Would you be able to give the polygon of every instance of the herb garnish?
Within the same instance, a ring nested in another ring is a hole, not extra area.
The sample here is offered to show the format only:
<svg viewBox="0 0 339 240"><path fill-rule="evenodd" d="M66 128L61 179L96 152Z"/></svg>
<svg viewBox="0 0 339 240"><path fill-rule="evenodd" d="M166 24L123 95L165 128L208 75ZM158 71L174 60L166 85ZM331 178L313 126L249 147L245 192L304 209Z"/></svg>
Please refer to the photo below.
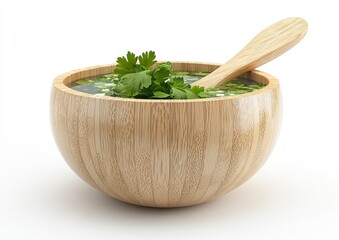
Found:
<svg viewBox="0 0 339 240"><path fill-rule="evenodd" d="M153 66L156 62L157 64L155 51L143 52L140 56L136 56L134 53L128 52L126 56L120 57L117 60L117 64L114 72L117 76L118 79L115 83L116 85L112 87L115 94L115 96L129 98L147 98L170 99L193 99L207 97L203 87L196 86L192 87L188 84L185 83L183 77L172 75L172 64L168 62L161 63L154 67Z"/></svg>

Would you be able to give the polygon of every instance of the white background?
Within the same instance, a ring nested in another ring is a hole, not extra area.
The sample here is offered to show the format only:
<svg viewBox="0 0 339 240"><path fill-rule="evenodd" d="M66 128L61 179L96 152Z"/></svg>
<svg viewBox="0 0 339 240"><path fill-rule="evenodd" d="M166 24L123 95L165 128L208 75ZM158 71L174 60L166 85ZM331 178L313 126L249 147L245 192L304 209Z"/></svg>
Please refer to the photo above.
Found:
<svg viewBox="0 0 339 240"><path fill-rule="evenodd" d="M268 1L206 1L123 1L75 1L1 0L1 62L0 95L0 239L120 239L327 239L339 239L339 112L338 46L339 16L335 1L300 1L294 0ZM281 134L274 151L265 165L251 180L232 192L212 202L198 206L180 209L165 210L142 208L122 203L106 196L82 182L68 167L57 150L49 127L49 97L51 84L54 77L67 71L88 66L112 63L128 50L138 53L147 50L155 50L159 59L213 62L223 63L233 55L259 31L276 21L291 16L304 17L309 23L309 32L302 42L283 56L259 68L278 77L282 86L284 105L284 115Z"/></svg>

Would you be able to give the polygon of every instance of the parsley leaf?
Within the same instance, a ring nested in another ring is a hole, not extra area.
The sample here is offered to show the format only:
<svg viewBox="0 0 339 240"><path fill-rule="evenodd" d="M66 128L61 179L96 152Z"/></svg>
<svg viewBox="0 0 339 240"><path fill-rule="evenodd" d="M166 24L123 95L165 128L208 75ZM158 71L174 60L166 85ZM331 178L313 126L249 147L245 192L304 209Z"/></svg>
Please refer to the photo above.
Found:
<svg viewBox="0 0 339 240"><path fill-rule="evenodd" d="M172 69L172 64L169 62L165 62L167 63L162 63L157 66L154 70L153 73L154 78L160 82L162 82L168 79L170 76Z"/></svg>
<svg viewBox="0 0 339 240"><path fill-rule="evenodd" d="M152 65L156 63L158 61L155 61L156 57L156 56L154 51L150 51L148 52L144 52L140 57L139 55L139 60L140 66L141 64L144 68L145 69L149 69Z"/></svg>
<svg viewBox="0 0 339 240"><path fill-rule="evenodd" d="M192 89L185 89L186 95L188 100L189 99L196 99L200 97L192 91L190 90Z"/></svg>
<svg viewBox="0 0 339 240"><path fill-rule="evenodd" d="M160 91L157 91L153 92L153 94L152 98L161 98L159 99L167 98L171 95L170 94Z"/></svg>
<svg viewBox="0 0 339 240"><path fill-rule="evenodd" d="M117 58L117 64L115 70L114 68L114 73L120 75L118 76L123 76L127 74L136 72L135 70L138 57L135 56L135 54L128 51L127 55L125 58L124 56L120 57Z"/></svg>
<svg viewBox="0 0 339 240"><path fill-rule="evenodd" d="M205 87L195 86L191 88L187 88L185 89L187 96L188 99L195 99L200 98L203 96L200 94L204 93L204 88Z"/></svg>
<svg viewBox="0 0 339 240"><path fill-rule="evenodd" d="M173 87L172 88L172 95L171 93L172 98L177 99L187 99L187 95L185 91L185 90L180 89Z"/></svg>
<svg viewBox="0 0 339 240"><path fill-rule="evenodd" d="M124 75L121 79L120 84L116 87L115 91L121 96L126 97L134 97L138 95L143 88L147 88L151 85L152 81L152 76L149 75L149 70L146 70L141 72L135 73L131 73Z"/></svg>
<svg viewBox="0 0 339 240"><path fill-rule="evenodd" d="M184 81L184 78L182 77L174 77L172 80L173 86L175 87L184 88L186 85Z"/></svg>

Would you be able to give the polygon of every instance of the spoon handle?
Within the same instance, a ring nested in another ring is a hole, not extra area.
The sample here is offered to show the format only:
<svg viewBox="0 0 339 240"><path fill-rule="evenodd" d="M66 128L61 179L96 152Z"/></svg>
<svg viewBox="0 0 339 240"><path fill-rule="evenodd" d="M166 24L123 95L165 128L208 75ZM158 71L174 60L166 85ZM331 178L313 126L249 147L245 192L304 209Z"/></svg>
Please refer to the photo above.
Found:
<svg viewBox="0 0 339 240"><path fill-rule="evenodd" d="M308 28L307 22L300 18L287 18L276 23L268 27L259 33L237 54L227 62L211 73L198 81L190 85L195 86L202 86L206 89L223 84L244 73L252 70L274 59L290 49L302 39L306 33Z"/></svg>

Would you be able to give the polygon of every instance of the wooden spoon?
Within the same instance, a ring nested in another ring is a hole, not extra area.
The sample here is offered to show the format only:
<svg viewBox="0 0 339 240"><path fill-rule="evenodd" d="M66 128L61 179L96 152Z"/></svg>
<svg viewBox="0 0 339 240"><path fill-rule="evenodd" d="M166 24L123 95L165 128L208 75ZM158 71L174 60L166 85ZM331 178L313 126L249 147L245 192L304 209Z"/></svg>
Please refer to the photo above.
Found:
<svg viewBox="0 0 339 240"><path fill-rule="evenodd" d="M270 26L259 33L237 54L227 62L211 73L198 81L191 84L193 86L202 86L206 89L223 84L244 73L253 70L279 56L294 46L303 38L307 31L308 27L307 22L300 18L287 18L276 23Z"/></svg>

